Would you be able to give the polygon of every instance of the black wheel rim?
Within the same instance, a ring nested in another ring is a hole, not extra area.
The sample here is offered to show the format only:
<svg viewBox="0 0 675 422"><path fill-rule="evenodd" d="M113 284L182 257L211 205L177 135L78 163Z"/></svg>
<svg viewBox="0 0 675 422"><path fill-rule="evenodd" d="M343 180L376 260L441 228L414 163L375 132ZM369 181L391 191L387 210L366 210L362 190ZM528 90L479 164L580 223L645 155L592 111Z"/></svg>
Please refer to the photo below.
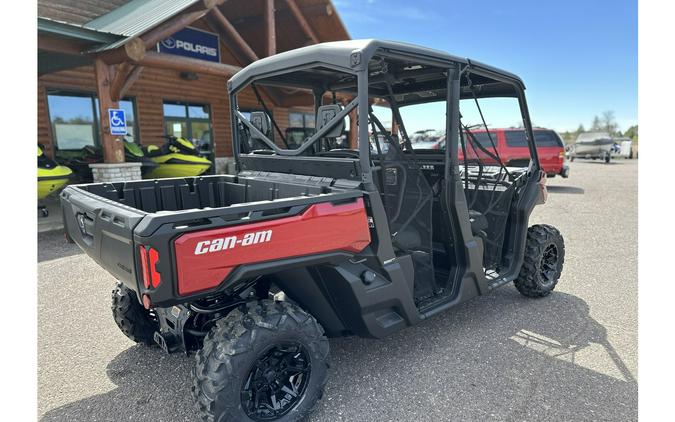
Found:
<svg viewBox="0 0 675 422"><path fill-rule="evenodd" d="M275 420L287 414L301 402L310 378L311 368L309 356L304 347L297 343L284 343L275 345L262 354L260 358L254 363L245 380L241 390L241 400L242 406L248 416L255 421L264 421Z"/></svg>
<svg viewBox="0 0 675 422"><path fill-rule="evenodd" d="M547 286L553 283L555 279L557 273L558 255L558 251L556 245L551 244L546 247L543 255L540 268L540 272L542 280L544 285Z"/></svg>

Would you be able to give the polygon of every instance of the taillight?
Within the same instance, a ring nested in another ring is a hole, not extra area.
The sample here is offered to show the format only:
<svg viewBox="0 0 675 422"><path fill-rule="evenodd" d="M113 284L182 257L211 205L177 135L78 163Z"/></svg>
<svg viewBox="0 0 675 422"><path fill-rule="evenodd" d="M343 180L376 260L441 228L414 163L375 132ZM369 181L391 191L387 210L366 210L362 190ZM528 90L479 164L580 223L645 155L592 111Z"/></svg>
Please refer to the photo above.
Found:
<svg viewBox="0 0 675 422"><path fill-rule="evenodd" d="M151 283L153 288L157 288L161 281L161 277L159 272L157 271L156 266L159 260L159 256L158 251L153 248L149 248L149 262Z"/></svg>
<svg viewBox="0 0 675 422"><path fill-rule="evenodd" d="M141 268L144 286L147 290L150 286L150 281L148 272L148 262L147 251L145 247L141 245L139 248L139 252L141 263Z"/></svg>
<svg viewBox="0 0 675 422"><path fill-rule="evenodd" d="M152 286L152 288L157 288L161 282L161 274L157 271L156 266L159 261L159 255L158 251L151 247L146 249L146 246L139 246L139 251L141 262L141 270L143 274L143 283L145 288L148 289Z"/></svg>

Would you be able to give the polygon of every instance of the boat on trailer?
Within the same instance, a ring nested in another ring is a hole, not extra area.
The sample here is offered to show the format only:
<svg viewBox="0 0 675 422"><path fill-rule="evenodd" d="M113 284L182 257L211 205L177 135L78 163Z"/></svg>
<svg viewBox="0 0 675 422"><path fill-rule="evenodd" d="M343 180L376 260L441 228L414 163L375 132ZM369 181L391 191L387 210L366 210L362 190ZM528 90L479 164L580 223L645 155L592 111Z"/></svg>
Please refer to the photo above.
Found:
<svg viewBox="0 0 675 422"><path fill-rule="evenodd" d="M608 132L587 132L579 134L576 141L572 146L570 152L570 160L577 158L602 159L606 162L610 161L615 142Z"/></svg>

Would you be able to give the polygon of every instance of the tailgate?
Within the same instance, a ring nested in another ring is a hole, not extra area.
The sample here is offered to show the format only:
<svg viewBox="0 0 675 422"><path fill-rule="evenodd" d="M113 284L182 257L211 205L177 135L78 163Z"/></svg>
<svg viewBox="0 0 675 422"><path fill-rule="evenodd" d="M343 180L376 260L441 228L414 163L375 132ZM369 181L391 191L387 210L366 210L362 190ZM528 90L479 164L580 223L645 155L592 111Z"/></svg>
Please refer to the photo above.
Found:
<svg viewBox="0 0 675 422"><path fill-rule="evenodd" d="M61 201L65 230L75 243L101 266L132 289L137 290L133 240L133 232L134 228L146 213L89 193L75 186L68 186L61 194Z"/></svg>

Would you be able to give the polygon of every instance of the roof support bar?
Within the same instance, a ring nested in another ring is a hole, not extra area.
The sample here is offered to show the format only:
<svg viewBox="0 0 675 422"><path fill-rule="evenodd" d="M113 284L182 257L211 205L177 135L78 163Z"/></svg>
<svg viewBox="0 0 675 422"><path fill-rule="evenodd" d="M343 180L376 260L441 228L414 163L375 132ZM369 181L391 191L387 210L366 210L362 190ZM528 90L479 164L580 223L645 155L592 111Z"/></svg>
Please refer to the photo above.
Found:
<svg viewBox="0 0 675 422"><path fill-rule="evenodd" d="M274 0L265 0L265 10L264 10L266 26L267 34L267 56L271 56L276 54L276 38L275 17Z"/></svg>
<svg viewBox="0 0 675 422"><path fill-rule="evenodd" d="M113 101L118 101L120 98L119 92L120 94L121 89L130 73L133 70L134 66L131 62L124 62L117 66L114 77L110 85L110 95Z"/></svg>
<svg viewBox="0 0 675 422"><path fill-rule="evenodd" d="M124 97L130 88L138 79L144 67L137 65L132 65L128 62L126 62L121 65L119 65L110 89L111 93L111 97L114 101L118 101ZM125 66L127 63L130 67Z"/></svg>
<svg viewBox="0 0 675 422"><path fill-rule="evenodd" d="M291 12L306 35L308 36L312 43L316 44L320 42L318 38L309 24L302 13L295 0L285 0Z"/></svg>
<svg viewBox="0 0 675 422"><path fill-rule="evenodd" d="M223 42L227 45L231 52L237 56L237 58L242 65L247 65L259 59L258 55L254 51L228 19L218 8L214 8L207 17L210 26L220 34ZM272 87L267 87L263 90L276 106L282 105L284 96ZM230 46L233 44L235 49ZM239 53L243 53L243 56Z"/></svg>
<svg viewBox="0 0 675 422"><path fill-rule="evenodd" d="M232 42L245 55L247 60L241 60L242 64L246 64L258 60L258 56L254 51L238 32L237 30L218 8L213 8L209 15L214 19L209 19L215 22L220 30L220 32L224 39Z"/></svg>
<svg viewBox="0 0 675 422"><path fill-rule="evenodd" d="M149 51L145 55L143 59L138 62L139 65L156 68L167 69L205 74L214 76L229 77L242 69L239 67L220 63L216 63L198 59L189 58Z"/></svg>

